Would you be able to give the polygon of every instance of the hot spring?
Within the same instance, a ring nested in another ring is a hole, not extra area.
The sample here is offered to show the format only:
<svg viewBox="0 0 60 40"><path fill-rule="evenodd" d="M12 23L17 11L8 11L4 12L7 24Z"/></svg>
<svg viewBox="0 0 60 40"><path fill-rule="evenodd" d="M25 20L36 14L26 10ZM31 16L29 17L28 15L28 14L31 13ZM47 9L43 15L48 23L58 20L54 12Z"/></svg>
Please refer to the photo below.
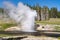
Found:
<svg viewBox="0 0 60 40"><path fill-rule="evenodd" d="M34 25L35 21L35 16L36 18L37 14L36 10L33 10L28 7L29 6L22 4L24 3L19 2L16 7L14 4L13 4L9 2L4 2L4 7L7 11L8 9L7 13L9 17L16 21L16 23L20 24L21 26L20 25L21 31L26 32L36 32L35 29L35 25L34 27L35 23Z"/></svg>

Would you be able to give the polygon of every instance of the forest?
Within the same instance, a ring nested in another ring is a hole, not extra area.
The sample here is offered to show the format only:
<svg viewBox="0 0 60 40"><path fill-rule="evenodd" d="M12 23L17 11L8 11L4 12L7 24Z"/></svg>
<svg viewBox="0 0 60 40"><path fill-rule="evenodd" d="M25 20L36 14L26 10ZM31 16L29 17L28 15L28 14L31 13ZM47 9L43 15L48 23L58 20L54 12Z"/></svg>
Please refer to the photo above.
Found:
<svg viewBox="0 0 60 40"><path fill-rule="evenodd" d="M60 11L57 11L59 10L55 7L49 8L46 6L40 7L42 6L37 5L31 6L27 4L27 7L28 5L31 9L36 10L40 17L41 11L41 9L45 9L45 11L49 11L48 12L49 16L49 18L60 18ZM2 8L0 8L0 13L4 13L4 9ZM48 10L46 10L46 9L47 9ZM44 12L44 11L43 10L43 12Z"/></svg>

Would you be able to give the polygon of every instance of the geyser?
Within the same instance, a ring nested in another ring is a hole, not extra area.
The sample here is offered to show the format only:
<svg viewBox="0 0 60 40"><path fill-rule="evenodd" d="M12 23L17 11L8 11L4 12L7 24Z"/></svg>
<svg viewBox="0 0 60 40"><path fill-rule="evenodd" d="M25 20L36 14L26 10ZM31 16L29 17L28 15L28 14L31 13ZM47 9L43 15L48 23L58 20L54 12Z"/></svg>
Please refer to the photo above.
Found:
<svg viewBox="0 0 60 40"><path fill-rule="evenodd" d="M34 30L35 27L34 25L35 19L35 18L37 15L37 14L36 10L33 10L31 9L27 6L20 2L19 2L17 6L13 5L13 4L8 2L4 2L5 9L9 10L8 11L8 16L9 14L10 18L14 19L17 23L20 23L21 27L20 25L21 31L26 32L35 32L35 28Z"/></svg>

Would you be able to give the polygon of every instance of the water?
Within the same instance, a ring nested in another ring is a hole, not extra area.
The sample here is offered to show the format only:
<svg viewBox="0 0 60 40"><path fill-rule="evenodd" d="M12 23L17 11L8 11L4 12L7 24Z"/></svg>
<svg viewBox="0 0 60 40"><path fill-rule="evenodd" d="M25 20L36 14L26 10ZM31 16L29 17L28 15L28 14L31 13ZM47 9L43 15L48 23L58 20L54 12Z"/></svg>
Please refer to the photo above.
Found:
<svg viewBox="0 0 60 40"><path fill-rule="evenodd" d="M21 30L21 31L28 32L35 32L34 28L36 27L34 27L35 23L34 25L35 19L35 18L37 15L37 14L36 10L33 10L31 9L27 6L20 2L16 5L18 6L16 6L13 4L9 2L4 2L5 9L9 10L8 11L8 13L7 13L10 17L10 18L14 19L17 23L20 23L21 27L20 26Z"/></svg>

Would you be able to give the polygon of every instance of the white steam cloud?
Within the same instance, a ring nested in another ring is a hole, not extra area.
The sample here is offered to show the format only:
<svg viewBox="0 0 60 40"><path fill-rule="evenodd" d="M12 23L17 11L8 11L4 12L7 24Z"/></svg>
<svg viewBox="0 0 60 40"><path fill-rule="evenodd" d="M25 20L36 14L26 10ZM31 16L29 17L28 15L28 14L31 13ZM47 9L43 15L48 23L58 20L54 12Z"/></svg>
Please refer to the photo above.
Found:
<svg viewBox="0 0 60 40"><path fill-rule="evenodd" d="M14 19L16 22L21 24L21 31L28 32L32 32L36 30L34 30L35 26L34 28L35 17L37 16L37 12L36 11L31 9L27 6L20 2L19 2L17 6L13 5L13 4L8 2L4 2L5 7L8 11L8 16L9 14L10 18Z"/></svg>

